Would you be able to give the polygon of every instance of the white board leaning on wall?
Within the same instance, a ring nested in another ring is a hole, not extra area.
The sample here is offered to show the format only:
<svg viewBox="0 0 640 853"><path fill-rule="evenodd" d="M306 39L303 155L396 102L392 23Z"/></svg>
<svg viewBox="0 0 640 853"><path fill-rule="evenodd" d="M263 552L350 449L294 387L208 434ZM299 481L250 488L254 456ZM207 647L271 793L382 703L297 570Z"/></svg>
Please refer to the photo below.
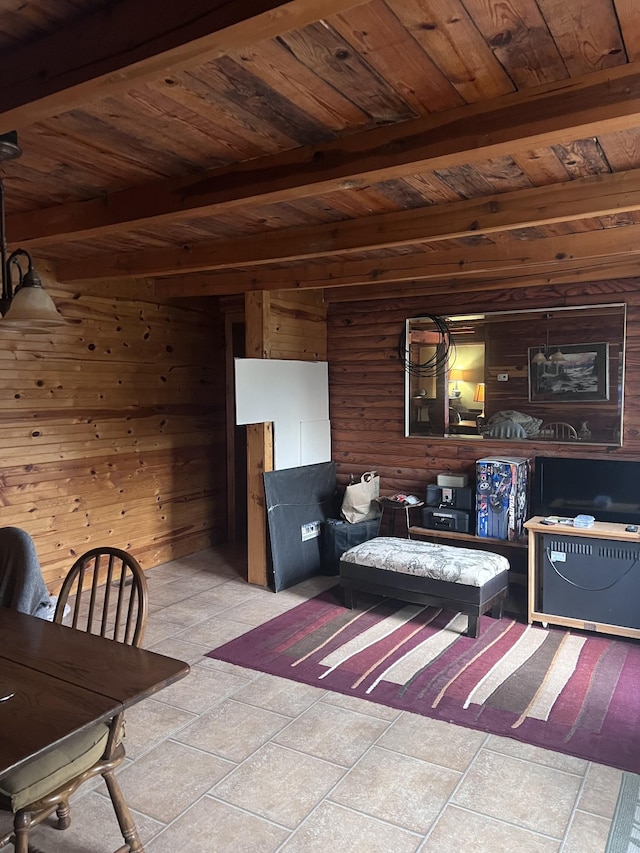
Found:
<svg viewBox="0 0 640 853"><path fill-rule="evenodd" d="M274 440L274 465L276 470L330 461L331 449L328 392L328 362L237 358L235 362L236 425L273 422Z"/></svg>

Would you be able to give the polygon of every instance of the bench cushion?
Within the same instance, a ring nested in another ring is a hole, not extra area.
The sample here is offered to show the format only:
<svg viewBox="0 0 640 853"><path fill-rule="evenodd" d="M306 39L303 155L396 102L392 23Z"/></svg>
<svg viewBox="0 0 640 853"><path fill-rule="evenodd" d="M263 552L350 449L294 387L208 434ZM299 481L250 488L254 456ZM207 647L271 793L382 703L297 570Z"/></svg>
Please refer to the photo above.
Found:
<svg viewBox="0 0 640 853"><path fill-rule="evenodd" d="M468 586L482 587L494 577L509 569L509 562L506 557L490 552L393 537L378 537L355 546L344 553L341 558L342 563L352 563L382 570L456 583Z"/></svg>

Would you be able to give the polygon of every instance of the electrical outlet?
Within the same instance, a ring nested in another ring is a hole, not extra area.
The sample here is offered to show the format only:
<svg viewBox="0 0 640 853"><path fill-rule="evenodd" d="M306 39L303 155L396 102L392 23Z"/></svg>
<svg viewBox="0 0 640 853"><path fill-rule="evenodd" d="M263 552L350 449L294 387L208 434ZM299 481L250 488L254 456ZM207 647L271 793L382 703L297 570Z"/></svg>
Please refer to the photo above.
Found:
<svg viewBox="0 0 640 853"><path fill-rule="evenodd" d="M320 521L315 521L301 525L301 538L303 542L307 541L320 536Z"/></svg>
<svg viewBox="0 0 640 853"><path fill-rule="evenodd" d="M508 373L501 373L497 375L497 381L501 382L505 382L508 381L509 377Z"/></svg>

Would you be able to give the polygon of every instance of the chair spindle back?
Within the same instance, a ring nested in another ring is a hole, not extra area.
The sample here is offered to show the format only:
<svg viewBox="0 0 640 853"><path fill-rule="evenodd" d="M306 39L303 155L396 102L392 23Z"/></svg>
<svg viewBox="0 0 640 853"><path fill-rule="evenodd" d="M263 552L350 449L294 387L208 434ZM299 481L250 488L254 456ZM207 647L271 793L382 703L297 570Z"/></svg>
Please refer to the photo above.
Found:
<svg viewBox="0 0 640 853"><path fill-rule="evenodd" d="M148 604L147 588L145 576L137 560L125 551L110 547L98 547L86 552L76 560L66 577L58 597L54 621L74 628L136 646L141 645L146 625Z"/></svg>

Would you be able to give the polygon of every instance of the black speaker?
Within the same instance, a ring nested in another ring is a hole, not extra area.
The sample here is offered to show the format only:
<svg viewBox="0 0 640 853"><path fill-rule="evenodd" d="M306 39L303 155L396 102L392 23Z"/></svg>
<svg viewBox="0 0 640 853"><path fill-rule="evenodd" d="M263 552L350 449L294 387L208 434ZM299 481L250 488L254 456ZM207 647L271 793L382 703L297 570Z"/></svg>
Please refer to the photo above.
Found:
<svg viewBox="0 0 640 853"><path fill-rule="evenodd" d="M439 506L441 501L442 489L438 486L434 484L428 484L427 487L426 497L426 501L425 501L428 506Z"/></svg>

